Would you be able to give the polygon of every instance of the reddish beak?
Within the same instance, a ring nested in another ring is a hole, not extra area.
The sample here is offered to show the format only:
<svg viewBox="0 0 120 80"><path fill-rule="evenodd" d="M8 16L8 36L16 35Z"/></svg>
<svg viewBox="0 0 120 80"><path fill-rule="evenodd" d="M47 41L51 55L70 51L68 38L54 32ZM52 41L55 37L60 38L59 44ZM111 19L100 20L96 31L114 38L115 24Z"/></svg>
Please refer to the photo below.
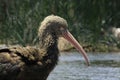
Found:
<svg viewBox="0 0 120 80"><path fill-rule="evenodd" d="M90 65L88 58L86 53L82 47L78 42L72 35L68 30L64 32L61 33L63 33L62 36L67 40L80 52L81 52L85 59L88 66Z"/></svg>

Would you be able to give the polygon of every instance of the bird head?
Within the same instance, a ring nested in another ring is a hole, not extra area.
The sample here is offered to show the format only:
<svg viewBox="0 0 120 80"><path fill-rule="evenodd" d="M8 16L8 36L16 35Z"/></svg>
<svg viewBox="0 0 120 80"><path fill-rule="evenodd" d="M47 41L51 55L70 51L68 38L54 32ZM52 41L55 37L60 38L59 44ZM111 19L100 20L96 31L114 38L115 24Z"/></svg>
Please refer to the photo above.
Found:
<svg viewBox="0 0 120 80"><path fill-rule="evenodd" d="M53 15L49 15L51 16L47 16L41 23L41 27L40 25L39 31L43 29L46 30L48 31L46 32L48 32L55 35L59 38L59 37L63 37L64 38L68 41L81 53L82 53L82 54L84 57L86 61L87 65L89 65L90 64L86 53L82 47L78 42L72 35L67 28L68 26L67 21L64 19L58 16Z"/></svg>
<svg viewBox="0 0 120 80"><path fill-rule="evenodd" d="M47 16L41 23L41 25L39 29L39 30L43 29L47 32L54 34L59 37L63 34L61 33L67 30L67 27L68 25L66 20L58 16L50 15L51 16Z"/></svg>

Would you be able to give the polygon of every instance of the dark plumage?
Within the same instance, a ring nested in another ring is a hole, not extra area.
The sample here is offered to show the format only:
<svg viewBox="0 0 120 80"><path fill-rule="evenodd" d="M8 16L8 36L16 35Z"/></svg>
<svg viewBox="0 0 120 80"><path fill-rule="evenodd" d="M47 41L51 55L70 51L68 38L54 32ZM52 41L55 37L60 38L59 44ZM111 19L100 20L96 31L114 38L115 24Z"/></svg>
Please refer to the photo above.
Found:
<svg viewBox="0 0 120 80"><path fill-rule="evenodd" d="M70 34L67 30L67 25L68 27L66 20L58 16L51 15L47 17L46 17L41 24L38 34L39 38L39 48L27 47L22 47L20 46L16 47L12 47L1 49L0 50L0 80L46 80L49 74L53 69L54 68L58 61L59 51L58 52L57 42L59 37L64 37L69 40L69 38L73 38L73 36L67 36L67 37L65 36ZM88 65L89 65L88 58L87 60L86 54L80 45L76 44L78 43L76 42L72 42L72 39L69 41L78 49L82 49L78 51L80 51L82 52L86 60ZM66 34L67 33L69 34ZM73 40L74 41L74 38Z"/></svg>

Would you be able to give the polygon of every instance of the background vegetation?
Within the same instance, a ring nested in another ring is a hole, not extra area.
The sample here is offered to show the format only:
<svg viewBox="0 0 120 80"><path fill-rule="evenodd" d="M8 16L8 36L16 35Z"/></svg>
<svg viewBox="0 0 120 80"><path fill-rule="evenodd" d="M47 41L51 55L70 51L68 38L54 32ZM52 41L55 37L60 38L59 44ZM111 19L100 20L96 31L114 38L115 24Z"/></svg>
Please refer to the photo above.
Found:
<svg viewBox="0 0 120 80"><path fill-rule="evenodd" d="M69 25L69 29L72 33L80 42L82 44L87 47L103 48L103 50L110 46L111 45L113 46L114 44L118 45L120 43L119 42L109 35L106 35L106 33L110 28L112 26L119 27L120 25L120 0L0 0L0 43L3 44L20 44L25 46L26 45L34 45L37 41L37 30L41 21L43 20L43 18L51 14L59 15L67 20ZM102 47L98 47L98 45L102 45ZM91 49L94 50L94 48Z"/></svg>

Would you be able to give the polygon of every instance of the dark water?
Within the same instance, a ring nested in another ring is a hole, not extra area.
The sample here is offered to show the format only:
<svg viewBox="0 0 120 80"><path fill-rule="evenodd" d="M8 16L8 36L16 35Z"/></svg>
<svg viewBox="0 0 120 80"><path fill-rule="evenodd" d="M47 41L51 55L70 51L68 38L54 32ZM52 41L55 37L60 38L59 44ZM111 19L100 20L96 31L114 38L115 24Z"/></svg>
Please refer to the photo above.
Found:
<svg viewBox="0 0 120 80"><path fill-rule="evenodd" d="M63 54L62 54L59 59L59 62L55 69L53 71L48 78L48 80L120 80L120 53L97 53L91 54L93 53L88 53L89 58L91 62L91 66L87 67L85 63L84 58L79 53L75 52L69 53L71 52Z"/></svg>

